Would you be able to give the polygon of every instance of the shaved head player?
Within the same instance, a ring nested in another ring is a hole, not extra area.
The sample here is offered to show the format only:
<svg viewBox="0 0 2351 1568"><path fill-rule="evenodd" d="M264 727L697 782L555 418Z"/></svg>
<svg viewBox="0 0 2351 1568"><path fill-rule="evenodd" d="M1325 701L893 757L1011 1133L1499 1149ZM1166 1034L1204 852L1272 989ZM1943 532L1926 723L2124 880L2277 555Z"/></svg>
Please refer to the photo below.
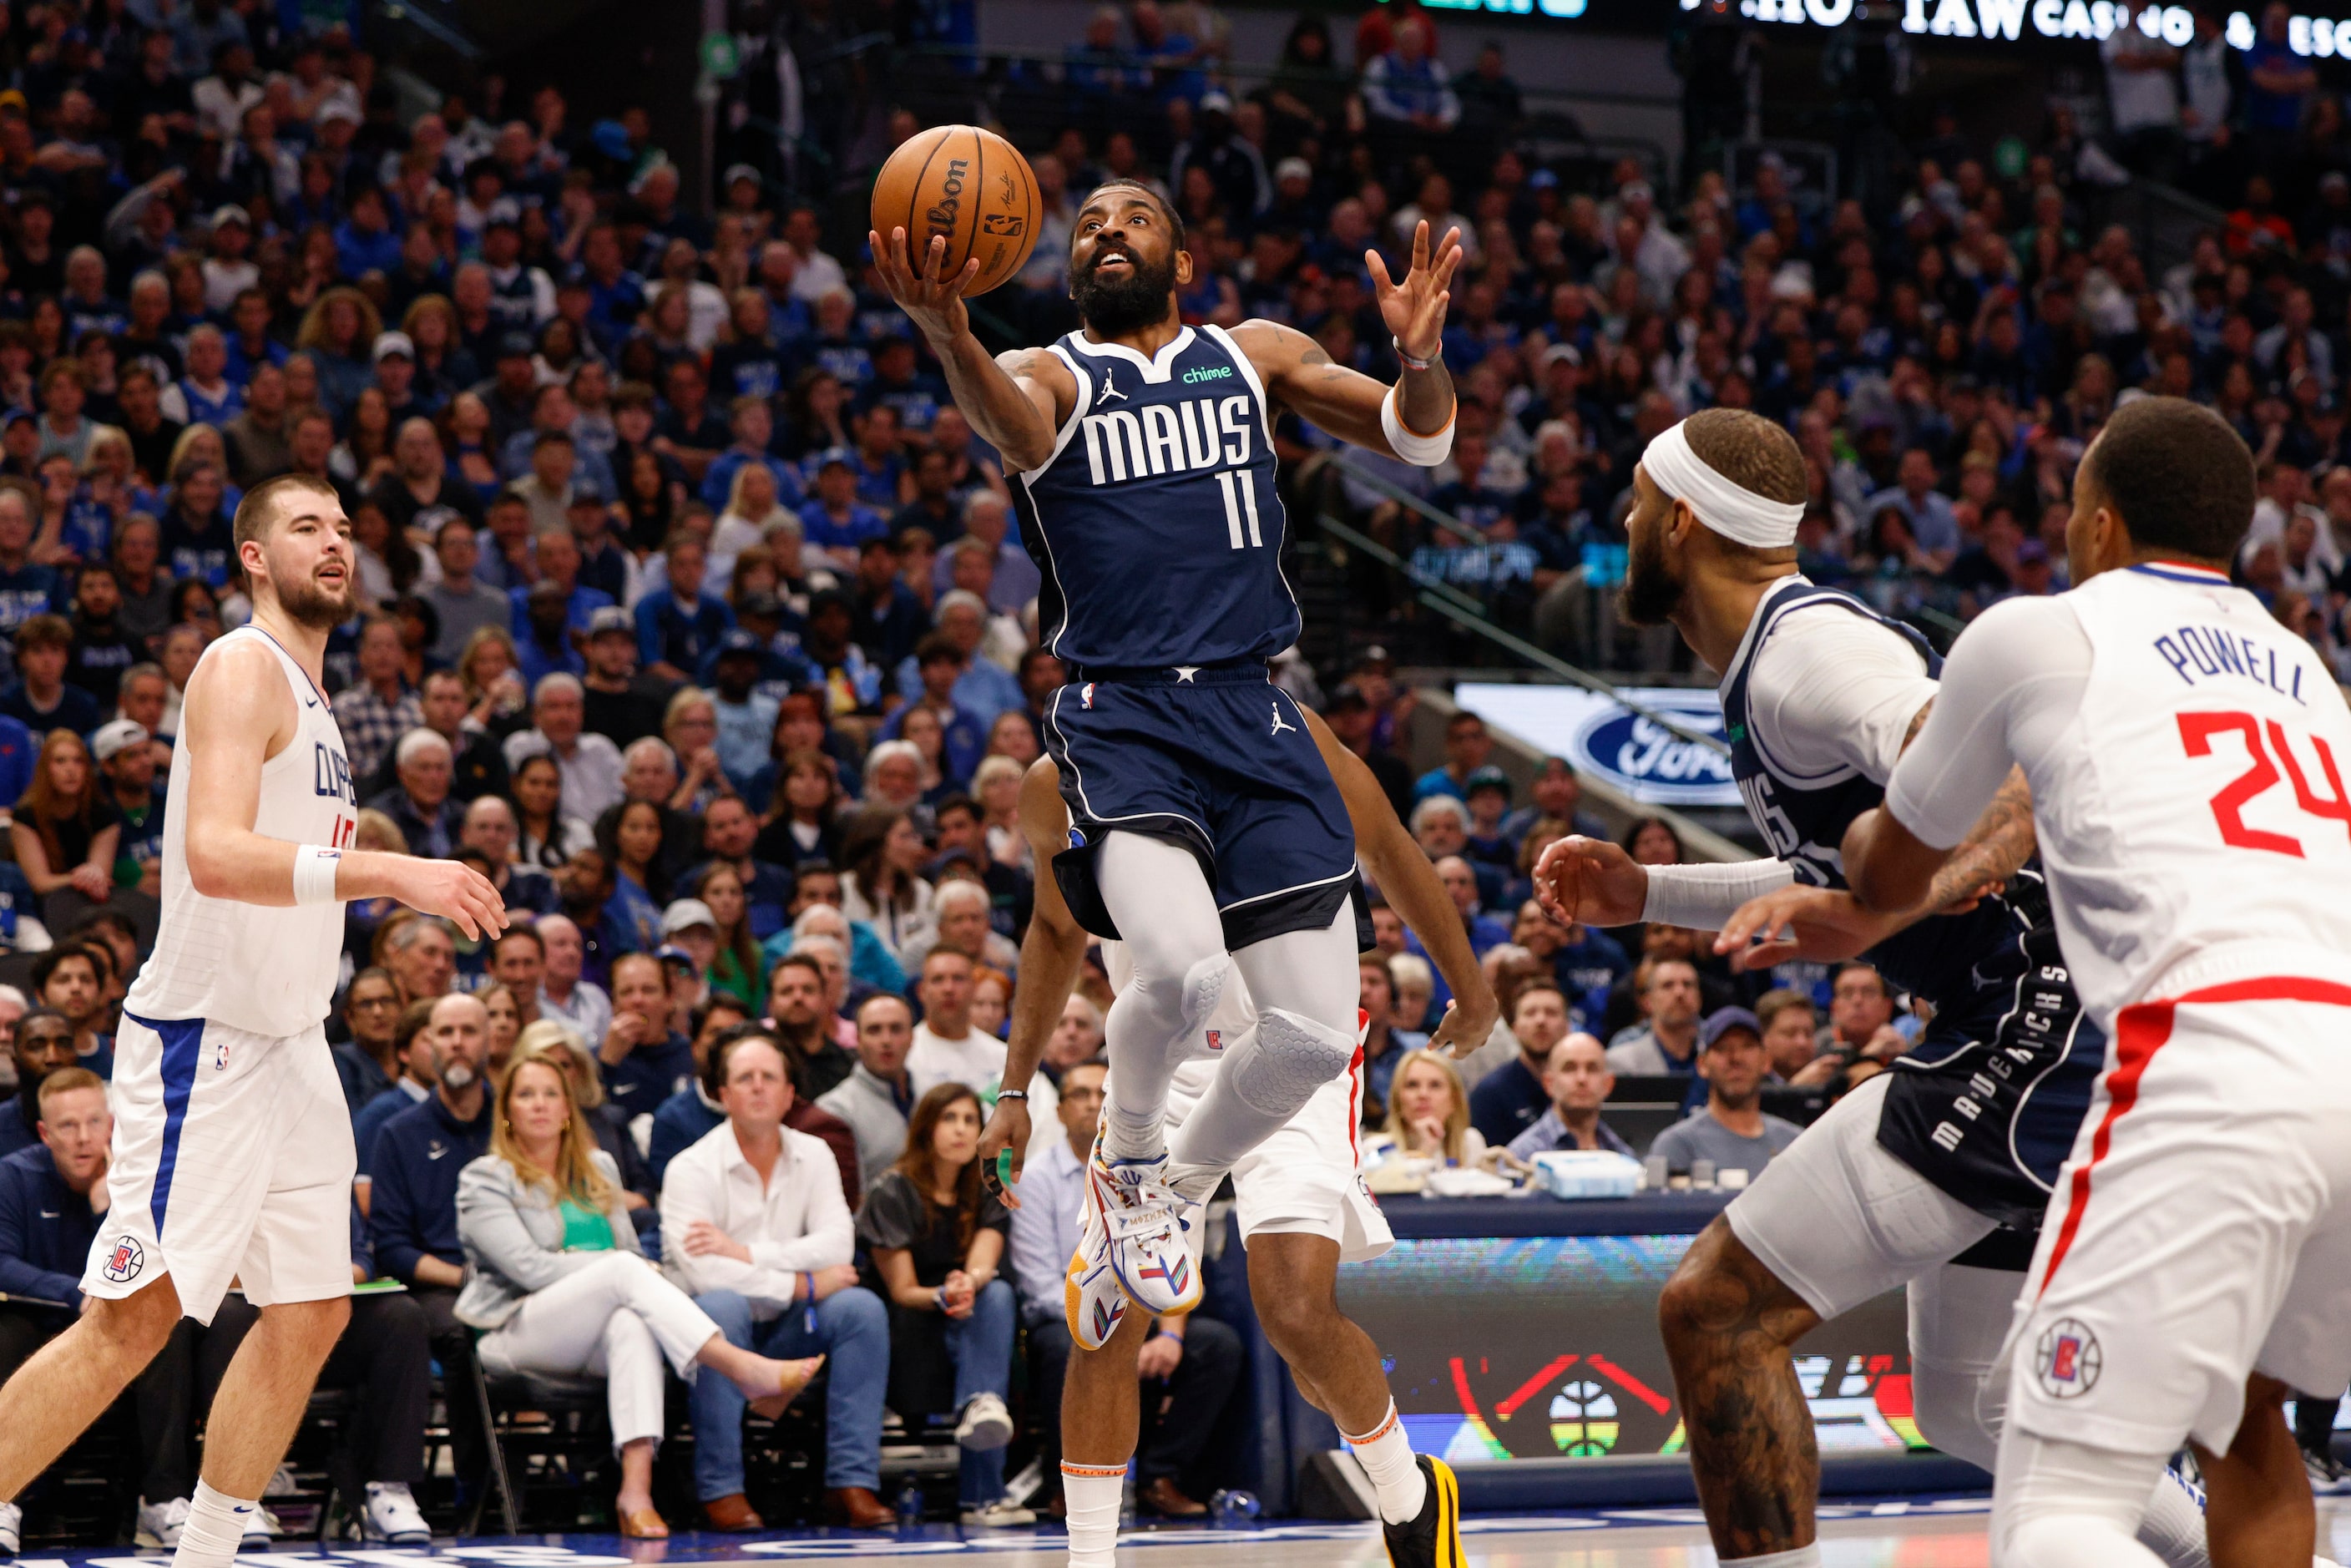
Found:
<svg viewBox="0 0 2351 1568"><path fill-rule="evenodd" d="M252 621L211 645L190 677L167 791L158 945L125 1000L111 1093L116 1115L108 1176L111 1202L81 1281L83 1312L0 1388L0 1496L14 1500L148 1364L183 1314L208 1323L233 1277L261 1314L221 1382L208 1422L201 1479L173 1559L175 1568L225 1568L303 1414L315 1377L349 1317L349 1207L355 1159L351 1128L322 1027L335 987L346 900L388 896L480 936L504 928L502 900L486 879L458 862L350 850L358 810L346 751L319 680L328 633L353 612L357 565L347 517L326 482L291 475L255 486L236 510L233 538L255 603ZM0 1504L0 1546L16 1550L22 1511Z"/></svg>

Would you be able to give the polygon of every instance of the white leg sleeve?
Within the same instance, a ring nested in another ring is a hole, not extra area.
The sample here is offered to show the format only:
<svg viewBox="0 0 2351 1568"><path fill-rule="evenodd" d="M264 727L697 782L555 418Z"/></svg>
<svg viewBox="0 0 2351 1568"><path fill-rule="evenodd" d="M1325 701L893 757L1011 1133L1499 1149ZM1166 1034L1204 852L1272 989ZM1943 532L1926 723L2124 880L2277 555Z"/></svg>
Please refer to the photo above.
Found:
<svg viewBox="0 0 2351 1568"><path fill-rule="evenodd" d="M1343 906L1329 927L1288 933L1252 945L1235 956L1259 1011L1258 1025L1232 1045L1207 1091L1171 1140L1171 1152L1177 1164L1220 1167L1230 1165L1291 1119L1324 1083L1346 1071L1357 1047L1353 909Z"/></svg>
<svg viewBox="0 0 2351 1568"><path fill-rule="evenodd" d="M1131 832L1113 832L1103 840L1094 861L1097 887L1134 962L1133 978L1116 998L1105 1020L1106 1050L1113 1068L1103 1123L1105 1145L1115 1157L1148 1159L1162 1152L1161 1118L1175 1068L1195 1051L1194 1039L1214 1009L1231 967L1213 893L1192 852L1170 841Z"/></svg>
<svg viewBox="0 0 2351 1568"><path fill-rule="evenodd" d="M2155 1483L2165 1468L2167 1456L2129 1454L2042 1438L2011 1428L2001 1436L1997 1469L1991 1533L1991 1568L2161 1568L2162 1560L2135 1539Z"/></svg>
<svg viewBox="0 0 2351 1568"><path fill-rule="evenodd" d="M1995 1465L2000 1417L2004 1410L2005 1380L2000 1356L2024 1275L2019 1272L1946 1265L1919 1275L1907 1287L1915 1417L1923 1435L1938 1449L1991 1471Z"/></svg>

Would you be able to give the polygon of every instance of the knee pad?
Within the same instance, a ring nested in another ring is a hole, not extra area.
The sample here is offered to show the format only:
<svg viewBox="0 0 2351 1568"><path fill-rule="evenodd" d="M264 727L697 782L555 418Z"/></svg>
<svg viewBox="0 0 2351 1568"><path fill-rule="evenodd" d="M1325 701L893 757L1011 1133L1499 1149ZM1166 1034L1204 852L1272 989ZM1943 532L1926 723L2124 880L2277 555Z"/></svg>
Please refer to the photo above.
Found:
<svg viewBox="0 0 2351 1568"><path fill-rule="evenodd" d="M1996 1462L1998 1426L1988 1424L1980 1396L1983 1380L1979 1367L1939 1364L1913 1355L1912 1375L1914 1418L1922 1434L1937 1448L1991 1472Z"/></svg>
<svg viewBox="0 0 2351 1568"><path fill-rule="evenodd" d="M1236 967L1229 954L1220 950L1193 963L1184 977L1180 993L1180 1010L1183 1022L1185 1053L1187 1057L1207 1056L1211 1051L1205 1032L1217 1009Z"/></svg>
<svg viewBox="0 0 2351 1568"><path fill-rule="evenodd" d="M1289 1113L1306 1102L1322 1085L1348 1070L1357 1047L1352 1035L1285 1009L1267 1009L1260 1015L1252 1049L1228 1061L1225 1069L1234 1092L1252 1108L1265 1113Z"/></svg>

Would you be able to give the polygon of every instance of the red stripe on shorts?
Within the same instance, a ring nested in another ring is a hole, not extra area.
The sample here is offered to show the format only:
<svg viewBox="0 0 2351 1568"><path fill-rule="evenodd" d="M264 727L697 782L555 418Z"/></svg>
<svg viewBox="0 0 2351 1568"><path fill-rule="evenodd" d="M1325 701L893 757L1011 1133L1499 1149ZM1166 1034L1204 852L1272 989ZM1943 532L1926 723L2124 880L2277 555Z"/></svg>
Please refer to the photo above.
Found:
<svg viewBox="0 0 2351 1568"><path fill-rule="evenodd" d="M2171 1036L2178 1005L2286 1000L2351 1007L2351 985L2297 977L2267 977L2226 982L2159 1001L2125 1008L2116 1017L2116 1068L2106 1082L2111 1103L2094 1137L2091 1160L2074 1174L2069 1190L2067 1212L2036 1296L2045 1291L2077 1236L2090 1192L2092 1171L2109 1154L2116 1122L2135 1104L2141 1079L2155 1054Z"/></svg>
<svg viewBox="0 0 2351 1568"><path fill-rule="evenodd" d="M1357 1141L1364 1088L1363 1069L1365 1055L1360 1044L1353 1056L1350 1066L1351 1089L1347 1117L1347 1133L1350 1148L1350 1175L1360 1161Z"/></svg>

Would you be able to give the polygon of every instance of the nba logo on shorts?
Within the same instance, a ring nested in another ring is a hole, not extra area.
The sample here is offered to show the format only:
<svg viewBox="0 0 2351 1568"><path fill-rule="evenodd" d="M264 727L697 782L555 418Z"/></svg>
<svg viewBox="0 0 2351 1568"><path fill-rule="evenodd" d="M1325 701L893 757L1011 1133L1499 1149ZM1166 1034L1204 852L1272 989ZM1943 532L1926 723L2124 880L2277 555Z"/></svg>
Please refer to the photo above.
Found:
<svg viewBox="0 0 2351 1568"><path fill-rule="evenodd" d="M135 1239L125 1237L118 1240L100 1270L105 1279L117 1283L126 1282L137 1277L143 1267L143 1250Z"/></svg>
<svg viewBox="0 0 2351 1568"><path fill-rule="evenodd" d="M2036 1375L2044 1393L2062 1400L2085 1395L2096 1385L2102 1368L2102 1352L2095 1333L2079 1321L2063 1318L2044 1332L2036 1349Z"/></svg>
<svg viewBox="0 0 2351 1568"><path fill-rule="evenodd" d="M1081 707L1089 710L1093 707L1095 683L1088 682L1083 685L1081 691Z"/></svg>

